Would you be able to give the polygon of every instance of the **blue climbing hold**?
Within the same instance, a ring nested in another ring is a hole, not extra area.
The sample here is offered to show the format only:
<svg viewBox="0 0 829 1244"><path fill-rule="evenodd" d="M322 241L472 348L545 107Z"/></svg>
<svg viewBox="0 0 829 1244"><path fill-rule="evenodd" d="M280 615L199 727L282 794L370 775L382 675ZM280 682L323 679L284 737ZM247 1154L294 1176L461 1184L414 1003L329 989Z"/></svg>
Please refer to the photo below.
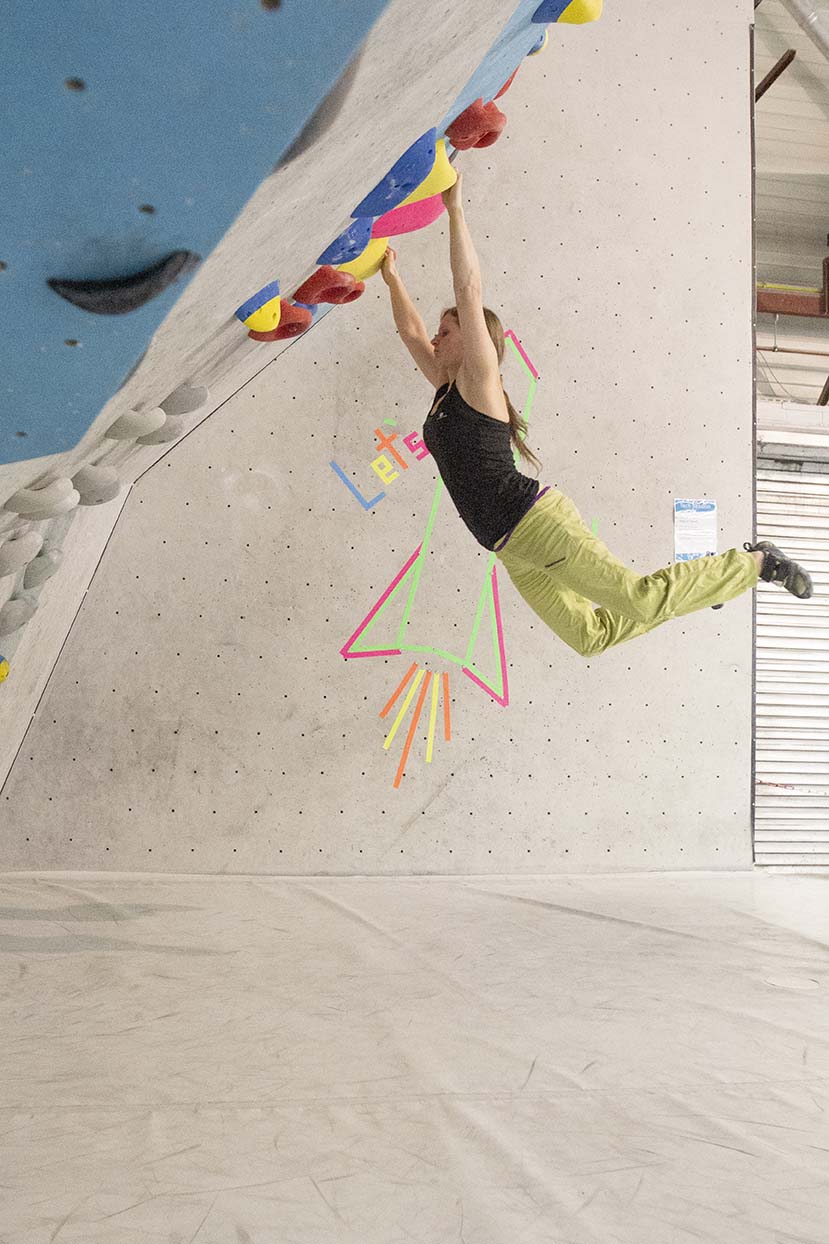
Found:
<svg viewBox="0 0 829 1244"><path fill-rule="evenodd" d="M437 136L436 128L432 128L414 143L400 158L381 181L352 212L352 217L377 217L398 206L423 182L434 167Z"/></svg>
<svg viewBox="0 0 829 1244"><path fill-rule="evenodd" d="M264 287L239 307L235 313L236 317L243 322L268 302L280 296L280 287L278 281L274 281Z"/></svg>
<svg viewBox="0 0 829 1244"><path fill-rule="evenodd" d="M343 264L355 260L365 249L371 239L373 217L359 219L341 234L323 253L316 262L319 266Z"/></svg>
<svg viewBox="0 0 829 1244"><path fill-rule="evenodd" d="M571 2L571 0L543 0L531 18L532 23L538 23L545 24L557 22L561 15Z"/></svg>

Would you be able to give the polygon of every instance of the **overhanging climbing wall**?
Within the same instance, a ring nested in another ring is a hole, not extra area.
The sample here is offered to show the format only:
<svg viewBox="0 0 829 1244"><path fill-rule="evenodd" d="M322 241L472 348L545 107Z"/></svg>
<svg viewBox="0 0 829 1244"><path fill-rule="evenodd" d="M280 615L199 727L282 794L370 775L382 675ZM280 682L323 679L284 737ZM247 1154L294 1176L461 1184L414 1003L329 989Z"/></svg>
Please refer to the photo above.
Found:
<svg viewBox="0 0 829 1244"><path fill-rule="evenodd" d="M439 193L453 178L446 142L459 149L493 142L507 120L492 99L504 94L525 58L545 49L551 25L564 27L596 18L601 0L493 1L483 15L470 5L447 11L435 0L415 11L403 0L391 0L354 56L347 23L305 27L293 6L280 8L276 26L272 0L261 0L257 12L226 12L223 6L177 12L177 35L189 21L205 21L212 58L195 111L221 118L233 134L234 78L250 83L243 39L228 36L228 29L270 31L273 74L256 113L265 138L246 139L250 127L240 126L240 149L224 160L228 145L213 129L185 125L185 110L159 105L155 81L140 72L149 40L172 36L156 9L121 32L128 46L117 66L128 96L137 77L148 150L164 126L172 126L159 179L188 162L175 155L196 128L209 151L214 180L240 199L263 144L281 158L214 251L192 274L191 251L164 251L168 215L194 238L217 226L210 197L188 199L185 217L167 204L161 226L146 229L149 266L118 267L112 259L110 235L85 235L89 216L75 214L77 263L58 280L44 272L64 244L62 218L32 220L19 186L38 166L41 183L59 183L61 146L77 147L73 189L88 165L105 164L110 143L121 161L147 159L143 148L130 158L108 128L124 106L117 78L100 67L103 9L78 37L61 38L62 10L49 30L51 55L37 68L43 88L26 108L14 96L15 135L33 167L10 164L12 215L22 243L2 269L14 288L72 307L80 335L60 342L63 371L44 405L27 392L5 420L35 453L36 433L59 445L78 375L71 364L82 357L87 420L112 359L105 325L132 323L133 368L75 445L64 453L0 463L0 682L10 670L11 686L0 700L0 775L4 777L131 483L285 348L290 338L316 327L332 306L357 298L382 260L383 238L425 227L443 207ZM21 315L13 366L6 371L10 389L43 366L56 368L44 316L36 329ZM148 314L159 315L169 276L183 291L144 351ZM25 63L40 13L17 20L11 30ZM139 194L141 179L132 176L125 204L148 218L156 209ZM353 149L367 117L372 117L372 143ZM55 78L59 61L65 73L86 63L89 75ZM322 77L306 75L306 60L325 67ZM317 87L330 75L330 91L317 103ZM286 95L300 97L290 109L280 105ZM66 110L66 92L76 101L76 113ZM372 8L356 6L365 21Z"/></svg>
<svg viewBox="0 0 829 1244"><path fill-rule="evenodd" d="M129 500L4 790L8 866L196 871L470 872L738 866L749 864L751 605L749 598L686 619L588 662L544 631L456 518L417 439L431 394L394 335L386 291L374 282L238 389L219 413L139 481ZM643 571L668 563L673 553L673 498L707 496L718 500L722 549L746 539L751 529L751 266L748 37L752 6L742 2L658 15L638 0L596 24L575 29L517 76L509 95L510 126L492 148L462 154L470 228L479 248L487 300L511 331L505 375L511 396L530 416L530 440L544 462L543 479L567 491L617 555ZM400 265L431 331L452 299L445 227L439 222L400 241Z"/></svg>
<svg viewBox="0 0 829 1244"><path fill-rule="evenodd" d="M71 449L134 367L186 281L218 243L257 186L287 152L292 141L348 65L387 0L317 0L314 5L241 3L230 0L180 0L174 5L113 6L90 0L70 5L46 0L35 6L6 6L4 41L10 50L0 90L7 139L3 170L2 289L12 314L0 340L4 414L0 436L0 463L35 458Z"/></svg>
<svg viewBox="0 0 829 1244"><path fill-rule="evenodd" d="M370 234L387 223L398 233L428 222L416 218L454 178L441 132L461 143L486 142L506 120L489 98L506 86L526 56L547 43L549 23L588 19L601 8L597 0L514 5L508 0L496 0L483 15L463 4L449 13L435 0L415 11L403 0L391 0L359 49L318 106L303 68L304 58L320 55L321 40L300 40L303 54L287 58L285 40L274 46L274 59L283 70L276 99L291 89L304 100L299 115L311 114L215 251L203 262L152 339L148 351L70 452L0 465L0 682L10 672L0 704L0 776L5 775L125 498L125 489L285 347L286 340L270 340L314 328L334 303L353 299L380 263L383 239ZM142 297L151 293L146 273L78 289L76 270L68 293L83 313L84 334L72 349L91 350L90 366L107 363L105 343L95 335L100 321L127 316L140 339ZM233 41L220 42L222 56L213 64L215 85L232 113L234 73L245 69ZM48 157L48 138L64 83L52 83L38 101L42 155ZM228 180L233 170L213 144L214 176ZM319 307L299 303L322 275L326 287L313 291ZM268 121L262 125L284 145L291 133ZM14 366L36 370L38 361L22 351ZM154 13L155 38L167 37L163 13ZM369 116L373 142L354 144ZM52 398L59 406L71 388L68 375ZM16 277L36 263L39 251L34 247ZM215 11L206 17L226 31ZM344 59L349 52L348 42L337 44ZM97 81L77 80L91 91ZM99 158L94 143L87 158ZM71 232L69 216L59 224Z"/></svg>

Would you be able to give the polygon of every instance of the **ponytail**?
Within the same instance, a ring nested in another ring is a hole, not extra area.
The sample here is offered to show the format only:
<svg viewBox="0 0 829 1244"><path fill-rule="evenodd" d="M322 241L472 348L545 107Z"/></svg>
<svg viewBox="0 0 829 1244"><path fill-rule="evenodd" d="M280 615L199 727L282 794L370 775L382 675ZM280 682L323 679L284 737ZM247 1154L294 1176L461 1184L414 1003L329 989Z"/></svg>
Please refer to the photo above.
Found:
<svg viewBox="0 0 829 1244"><path fill-rule="evenodd" d="M510 398L503 386L503 377L501 377L501 384L506 402L509 418L511 440L521 458L537 468L539 474L542 464L536 456L525 443L527 428L527 422L518 413L511 402Z"/></svg>
<svg viewBox="0 0 829 1244"><path fill-rule="evenodd" d="M503 386L503 376L500 380L508 411L511 441L521 458L533 465L540 471L542 464L525 443L527 423L517 412ZM490 308L484 307L483 311L487 329L496 349L499 365L502 363L505 351L505 341L503 327L499 318ZM441 319L446 314L451 314L459 322L457 307L452 307L442 313Z"/></svg>

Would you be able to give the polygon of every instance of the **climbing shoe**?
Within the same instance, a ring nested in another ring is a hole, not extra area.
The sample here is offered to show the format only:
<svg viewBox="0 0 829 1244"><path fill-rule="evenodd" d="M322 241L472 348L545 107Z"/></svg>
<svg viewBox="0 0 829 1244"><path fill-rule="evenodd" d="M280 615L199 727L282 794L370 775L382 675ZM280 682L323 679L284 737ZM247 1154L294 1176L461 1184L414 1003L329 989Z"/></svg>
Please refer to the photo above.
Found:
<svg viewBox="0 0 829 1244"><path fill-rule="evenodd" d="M783 552L768 541L761 541L755 544L744 543L743 548L750 552L760 551L764 554L760 577L765 582L781 584L788 591L799 599L811 598L813 591L812 581L808 573L797 563L787 558Z"/></svg>

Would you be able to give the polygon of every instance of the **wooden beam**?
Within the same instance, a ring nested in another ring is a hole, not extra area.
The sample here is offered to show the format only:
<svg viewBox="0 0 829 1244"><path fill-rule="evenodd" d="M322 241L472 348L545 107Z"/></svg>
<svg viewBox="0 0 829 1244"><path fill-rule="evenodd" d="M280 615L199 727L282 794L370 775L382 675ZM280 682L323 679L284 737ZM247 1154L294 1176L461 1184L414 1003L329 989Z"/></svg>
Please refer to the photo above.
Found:
<svg viewBox="0 0 829 1244"><path fill-rule="evenodd" d="M770 71L765 76L757 87L755 93L755 103L759 100L796 58L796 50L789 48L780 58Z"/></svg>
<svg viewBox="0 0 829 1244"><path fill-rule="evenodd" d="M821 406L825 406L829 405L829 378L828 376L817 402L817 405Z"/></svg>
<svg viewBox="0 0 829 1244"><path fill-rule="evenodd" d="M757 312L797 316L816 317L826 316L826 312L822 311L821 307L822 295L772 290L757 289Z"/></svg>
<svg viewBox="0 0 829 1244"><path fill-rule="evenodd" d="M819 318L829 318L829 255L823 260L823 287L815 293L792 289L757 289L757 312Z"/></svg>

